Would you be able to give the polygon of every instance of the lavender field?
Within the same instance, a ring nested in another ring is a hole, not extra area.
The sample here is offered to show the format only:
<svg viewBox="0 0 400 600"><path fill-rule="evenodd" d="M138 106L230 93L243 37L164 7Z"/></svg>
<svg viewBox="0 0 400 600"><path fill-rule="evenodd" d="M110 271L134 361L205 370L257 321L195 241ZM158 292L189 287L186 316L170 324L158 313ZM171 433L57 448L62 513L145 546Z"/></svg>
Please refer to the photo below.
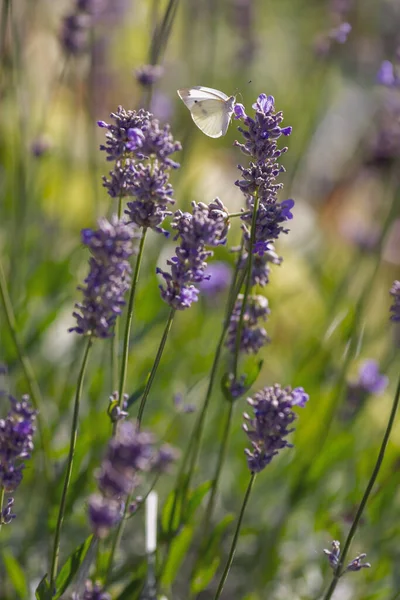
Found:
<svg viewBox="0 0 400 600"><path fill-rule="evenodd" d="M400 9L399 0L149 0L1 0L0 21L0 600L400 600L400 430L398 408L400 388Z"/></svg>

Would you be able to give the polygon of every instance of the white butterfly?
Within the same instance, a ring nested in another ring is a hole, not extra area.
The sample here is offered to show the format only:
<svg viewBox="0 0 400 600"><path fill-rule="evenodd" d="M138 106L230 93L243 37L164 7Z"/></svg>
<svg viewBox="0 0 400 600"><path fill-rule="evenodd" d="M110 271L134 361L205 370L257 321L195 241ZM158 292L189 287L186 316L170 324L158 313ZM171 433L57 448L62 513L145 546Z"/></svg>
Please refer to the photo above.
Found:
<svg viewBox="0 0 400 600"><path fill-rule="evenodd" d="M218 90L202 86L197 86L190 88L184 88L177 91L178 95L189 109L193 120L199 129L208 136L213 138L217 138L226 134L233 113L236 100L235 96L228 96L224 93Z"/></svg>

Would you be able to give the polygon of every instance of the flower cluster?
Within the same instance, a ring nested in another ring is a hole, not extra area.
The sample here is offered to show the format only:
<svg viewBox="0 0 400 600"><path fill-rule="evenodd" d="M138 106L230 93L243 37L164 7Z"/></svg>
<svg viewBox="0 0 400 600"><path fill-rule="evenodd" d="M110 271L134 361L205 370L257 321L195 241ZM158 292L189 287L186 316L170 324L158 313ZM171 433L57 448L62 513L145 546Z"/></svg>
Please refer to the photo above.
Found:
<svg viewBox="0 0 400 600"><path fill-rule="evenodd" d="M263 295L253 295L248 297L246 305L243 312L242 325L240 344L240 350L246 353L257 353L269 340L266 330L258 324L261 320L266 321L267 317L270 312L268 305L268 301ZM239 294L232 313L228 330L226 345L231 352L235 352L238 327L241 317L243 301L243 295Z"/></svg>
<svg viewBox="0 0 400 600"><path fill-rule="evenodd" d="M390 308L391 316L392 321L400 322L400 281L395 280L390 291L393 298L393 303Z"/></svg>
<svg viewBox="0 0 400 600"><path fill-rule="evenodd" d="M340 542L335 540L332 543L332 551L325 549L323 551L325 555L326 555L333 570L336 570L340 562ZM344 570L342 574L351 571L358 571L364 568L370 568L372 564L368 563L362 563L361 561L367 556L364 552L353 559L347 566Z"/></svg>
<svg viewBox="0 0 400 600"><path fill-rule="evenodd" d="M73 314L77 321L77 326L69 329L80 334L102 338L111 337L115 321L125 303L124 294L129 289L131 268L128 260L134 251L133 240L135 234L132 226L114 216L110 222L104 218L98 220L98 230L84 229L82 233L82 241L91 251L89 262L90 269L84 286L77 288L83 292L83 301L74 305L77 310Z"/></svg>
<svg viewBox="0 0 400 600"><path fill-rule="evenodd" d="M105 537L111 528L119 522L122 516L125 497L133 493L140 482L140 474L152 470L159 472L165 472L176 457L175 451L168 446L163 446L157 451L155 450L153 436L145 432L138 432L135 426L130 422L125 421L120 424L117 435L110 441L106 456L97 475L98 486L100 493L94 494L89 500L89 519L93 530L98 537Z"/></svg>
<svg viewBox="0 0 400 600"><path fill-rule="evenodd" d="M32 407L29 401L29 396L24 395L19 403L13 396L8 396L11 406L8 414L5 419L0 419L0 490L2 489L7 493L13 493L22 481L22 472L25 466L22 461L30 458L33 450L33 437L35 430L36 411ZM9 524L14 517L12 513L13 499L9 498L7 507L2 510L0 522L4 524Z"/></svg>
<svg viewBox="0 0 400 600"><path fill-rule="evenodd" d="M160 285L161 295L165 302L175 309L182 310L188 307L198 299L199 290L194 284L199 284L208 277L205 273L207 265L206 261L213 253L205 247L214 247L225 244L229 226L225 207L218 198L208 205L201 203L192 202L192 213L176 211L171 227L177 231L175 238L180 240L180 244L176 249L176 255L166 262L170 268L170 273L157 268L157 272L164 278L164 285Z"/></svg>
<svg viewBox="0 0 400 600"><path fill-rule="evenodd" d="M277 149L277 140L283 135L288 136L293 131L291 127L280 128L280 124L283 120L283 112L274 112L274 98L261 93L253 107L256 111L254 119L246 115L242 106L236 104L235 111L237 118L242 118L246 129L238 127L244 138L244 143L235 142L237 146L252 159L248 167L239 166L243 178L235 182L245 196L247 208L242 219L245 225L245 239L248 245L250 240L247 227L251 224L254 204L257 195L259 205L256 219L255 244L251 250L248 246L247 251L262 255L270 249L270 243L277 239L281 233L289 232L283 223L292 218L291 210L295 204L292 199L278 202L277 197L278 191L283 187L283 183L276 183L277 177L285 170L278 162L279 157L286 152L287 148Z"/></svg>
<svg viewBox="0 0 400 600"><path fill-rule="evenodd" d="M114 167L110 174L110 178L103 177L103 184L112 198L132 198L127 205L126 213L129 221L143 228L150 228L157 232L166 233L160 226L166 216L173 214L166 208L174 203L172 187L169 182L169 172L171 168L178 168L179 164L170 158L172 154L181 149L181 145L173 139L168 125L161 127L152 114L143 109L136 111L127 111L120 106L117 111L111 114L114 123L108 124L103 121L98 122L99 126L107 129L106 144L99 147L107 153L107 160L115 162Z"/></svg>
<svg viewBox="0 0 400 600"><path fill-rule="evenodd" d="M291 389L290 387L284 388L277 384L271 387L266 387L247 400L254 412L254 417L244 414L245 423L243 428L251 442L252 450L245 449L249 469L253 473L257 473L263 470L280 450L286 447L293 447L285 438L295 429L290 427L297 417L292 409L296 406L304 407L309 398L302 388Z"/></svg>

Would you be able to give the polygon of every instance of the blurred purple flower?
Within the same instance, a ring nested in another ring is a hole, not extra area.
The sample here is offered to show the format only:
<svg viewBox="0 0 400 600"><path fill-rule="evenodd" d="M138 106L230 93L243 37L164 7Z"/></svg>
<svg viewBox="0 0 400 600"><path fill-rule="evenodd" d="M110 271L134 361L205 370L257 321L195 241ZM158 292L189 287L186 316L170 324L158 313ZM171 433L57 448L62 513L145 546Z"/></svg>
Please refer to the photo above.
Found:
<svg viewBox="0 0 400 600"><path fill-rule="evenodd" d="M227 263L220 261L215 261L208 264L206 269L204 278L199 285L201 292L208 296L214 296L224 291L230 284L232 277L232 269Z"/></svg>
<svg viewBox="0 0 400 600"><path fill-rule="evenodd" d="M248 466L252 473L258 473L264 469L281 449L293 446L284 438L295 430L291 426L297 417L292 408L296 406L304 407L309 398L302 388L297 388L293 390L289 387L283 388L276 383L273 387L266 387L247 400L248 404L253 408L254 417L244 414L245 421L243 428L251 443L252 450L246 449L245 452L247 456Z"/></svg>
<svg viewBox="0 0 400 600"><path fill-rule="evenodd" d="M166 262L170 269L170 273L157 268L157 272L164 278L164 284L159 286L163 300L172 307L178 310L184 310L197 300L199 291L193 284L198 284L204 280L207 265L206 260L213 254L211 250L206 250L206 246L214 247L226 243L228 227L227 213L221 201L217 198L207 206L203 203L192 203L192 213L176 211L171 227L178 232L174 239L180 239L180 244L176 249L176 255Z"/></svg>
<svg viewBox="0 0 400 600"><path fill-rule="evenodd" d="M380 375L378 363L371 359L363 362L360 367L358 373L358 378L354 381L348 383L346 401L341 409L341 416L344 421L352 419L357 415L364 405L367 399L370 394L375 394L379 395L383 393L388 384L388 378L384 375Z"/></svg>
<svg viewBox="0 0 400 600"><path fill-rule="evenodd" d="M388 377L380 374L378 364L372 359L363 362L359 370L358 381L354 384L369 394L382 394L388 385Z"/></svg>
<svg viewBox="0 0 400 600"><path fill-rule="evenodd" d="M82 241L90 250L92 255L89 260L90 271L85 281L86 286L77 288L83 292L83 301L74 305L77 310L73 314L77 321L77 326L69 329L83 335L93 335L94 337L105 338L113 335L113 326L117 317L121 314L122 307L125 303L124 294L129 289L131 269L129 259L134 252L133 242L134 230L132 226L121 221L114 215L110 223L106 218L98 220L99 230L82 229Z"/></svg>
<svg viewBox="0 0 400 600"><path fill-rule="evenodd" d="M341 44L344 44L347 40L347 38L350 33L352 29L352 27L349 23L345 22L344 22L339 25L339 26L334 28L331 30L329 35L331 39L336 41Z"/></svg>
<svg viewBox="0 0 400 600"><path fill-rule="evenodd" d="M400 280L395 280L391 288L390 293L392 296L394 301L391 307L390 306L391 317L390 317L392 321L399 322L400 320Z"/></svg>
<svg viewBox="0 0 400 600"><path fill-rule="evenodd" d="M241 333L240 350L247 353L257 353L265 344L269 342L269 338L265 329L258 324L261 320L266 321L270 311L268 307L268 301L263 295L249 295L243 317L243 325ZM234 308L232 312L225 345L234 354L236 347L237 328L240 321L243 299L243 295L239 294Z"/></svg>
<svg viewBox="0 0 400 600"><path fill-rule="evenodd" d="M132 494L140 483L140 475L148 471L165 472L170 464L176 459L176 453L170 446L162 446L157 452L153 436L145 432L139 432L133 423L125 421L119 424L117 434L109 443L106 455L96 476L100 493L92 495L89 499L88 514L92 529L98 537L106 537L111 529L117 524L122 517L125 498Z"/></svg>
<svg viewBox="0 0 400 600"><path fill-rule="evenodd" d="M31 151L32 155L38 158L48 153L51 148L51 144L50 141L43 137L38 137L32 142L31 147Z"/></svg>
<svg viewBox="0 0 400 600"><path fill-rule="evenodd" d="M386 60L382 62L382 63L378 71L377 76L377 83L378 83L387 87L394 87L396 84L396 79L394 71L394 66L392 62Z"/></svg>
<svg viewBox="0 0 400 600"><path fill-rule="evenodd" d="M94 583L90 580L85 581L85 588L82 598L76 591L72 595L72 600L111 600L111 596L103 590L102 584L98 582Z"/></svg>
<svg viewBox="0 0 400 600"><path fill-rule="evenodd" d="M162 76L164 72L163 66L158 65L147 64L149 65L143 65L136 70L135 73L136 80L143 86L146 87L154 85Z"/></svg>

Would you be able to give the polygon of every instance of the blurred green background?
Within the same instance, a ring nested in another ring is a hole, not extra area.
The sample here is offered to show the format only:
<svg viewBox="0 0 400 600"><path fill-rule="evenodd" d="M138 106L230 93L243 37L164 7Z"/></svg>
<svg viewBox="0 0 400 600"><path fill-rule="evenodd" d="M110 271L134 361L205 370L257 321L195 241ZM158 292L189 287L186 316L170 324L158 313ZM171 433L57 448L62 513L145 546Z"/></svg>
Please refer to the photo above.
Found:
<svg viewBox="0 0 400 600"><path fill-rule="evenodd" d="M293 132L285 141L289 148L282 161L286 170L281 198L296 199L291 231L276 247L285 262L274 269L265 292L272 312L266 327L272 343L260 352L264 364L254 389L275 383L304 387L311 397L297 423L293 449L282 453L258 478L246 513L244 528L224 597L252 600L314 599L329 580L330 568L321 551L335 539L344 540L374 464L388 418L399 371L396 349L397 333L388 321L391 283L399 275L400 247L399 197L400 90L378 87L375 77L383 59L394 60L400 39L400 5L398 1L249 0L107 1L85 31L86 47L77 54L67 53L60 40L64 17L74 12L74 1L3 1L1 10L0 135L0 246L3 265L21 340L34 368L45 403L45 418L51 428L52 457L61 478L67 451L72 402L83 347L82 341L66 330L73 325L72 308L80 296L75 287L85 278L88 257L80 242L80 230L117 210L100 181L110 168L99 148L105 132L96 126L120 105L135 110L147 99L134 71L154 58L158 30L168 8L172 20L157 57L165 72L152 91L151 109L182 143L181 168L172 174L177 208L187 209L192 201L209 202L218 195L231 212L239 212L244 200L234 183L238 176L237 165L248 161L232 144L238 137L235 121L223 139L209 139L196 128L176 89L203 84L237 96L249 112L259 93L271 94ZM145 414L145 428L184 450L196 415L175 413L173 398L179 392L186 402L201 406L227 299L223 292L215 297L203 296L196 306L176 317ZM396 425L378 482L348 558L365 551L373 568L346 576L333 597L340 599L392 599L400 589L399 565L400 505L398 489L400 432ZM112 388L109 343L99 340L95 344L85 385L73 485L64 532L63 553L67 554L90 533L85 511L86 497L95 489L94 469L98 466L110 433L106 411ZM16 520L1 532L1 549L17 559L32 587L45 572L49 538L53 529L61 483L54 490L54 498L43 498L39 452L27 467L15 501ZM151 367L169 310L159 296L155 268L173 253L174 243L150 232L136 300L127 388L132 394L142 386ZM215 518L238 512L249 477L244 452L247 440L240 427L246 404L242 398L236 405L233 430ZM370 397L350 420L341 417L348 382L356 380L361 362L372 357L390 380L384 395ZM198 482L211 478L227 405L217 385L213 395L197 478ZM27 384L4 314L0 312L0 359L9 369L3 387L17 396L27 391ZM143 525L131 520L122 547L132 561L143 554ZM227 247L216 251L215 258L234 265L230 247L239 244L240 226L235 220ZM336 42L331 31L345 21L353 26L345 44ZM0 598L19 597L3 568ZM172 591L174 600L187 598L183 568ZM174 477L161 480L158 489L163 500L173 484ZM233 532L228 528L220 555L226 557ZM199 597L213 599L212 586ZM8 411L7 401L2 399L2 417Z"/></svg>

